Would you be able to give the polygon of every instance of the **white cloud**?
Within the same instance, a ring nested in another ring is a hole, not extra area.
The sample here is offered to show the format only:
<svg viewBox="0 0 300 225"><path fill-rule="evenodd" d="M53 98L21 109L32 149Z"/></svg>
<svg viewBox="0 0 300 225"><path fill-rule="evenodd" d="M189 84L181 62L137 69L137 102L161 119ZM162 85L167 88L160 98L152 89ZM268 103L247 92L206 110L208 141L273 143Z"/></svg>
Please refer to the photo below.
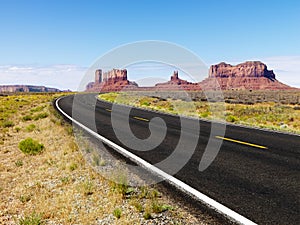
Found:
<svg viewBox="0 0 300 225"><path fill-rule="evenodd" d="M263 59L262 61L267 64L267 65L269 69L273 69L275 74L276 74L276 79L282 82L291 86L300 88L300 56L278 56L276 57L272 57Z"/></svg>
<svg viewBox="0 0 300 225"><path fill-rule="evenodd" d="M45 85L45 86L58 88L62 90L70 89L73 90L77 90L79 86L81 80L84 76L87 69L88 68L76 65L60 64L56 65L43 66L29 65L0 65L0 85L11 84L17 84L40 85Z"/></svg>

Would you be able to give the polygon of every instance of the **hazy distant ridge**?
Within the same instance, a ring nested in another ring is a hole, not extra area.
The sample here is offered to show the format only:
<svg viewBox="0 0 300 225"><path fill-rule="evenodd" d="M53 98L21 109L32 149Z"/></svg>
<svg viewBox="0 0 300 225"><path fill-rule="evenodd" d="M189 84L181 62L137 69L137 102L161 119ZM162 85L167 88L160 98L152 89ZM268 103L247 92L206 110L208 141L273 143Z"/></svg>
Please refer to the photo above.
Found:
<svg viewBox="0 0 300 225"><path fill-rule="evenodd" d="M27 85L0 85L0 92L62 92L62 91L56 88L52 88L43 86Z"/></svg>

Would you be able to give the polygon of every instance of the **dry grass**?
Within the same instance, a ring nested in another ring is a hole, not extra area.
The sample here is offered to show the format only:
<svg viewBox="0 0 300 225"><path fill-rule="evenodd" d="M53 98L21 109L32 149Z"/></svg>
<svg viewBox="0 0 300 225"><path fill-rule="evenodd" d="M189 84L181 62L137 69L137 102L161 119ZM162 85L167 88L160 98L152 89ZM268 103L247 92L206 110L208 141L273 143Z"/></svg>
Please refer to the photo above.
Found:
<svg viewBox="0 0 300 225"><path fill-rule="evenodd" d="M87 154L94 154L92 147L86 143L86 153L82 154L72 133L72 127L59 118L51 105L51 100L59 95L44 95L15 95L6 97L0 96L1 102L1 113L0 173L0 224L32 224L37 223L58 224L140 224L146 221L147 213L155 215L169 209L167 224L183 223L198 224L198 220L177 205L166 198L157 194L152 188L131 190L124 182L124 186L117 186L100 175L88 164L83 156ZM21 152L18 147L19 142L26 138L33 138L44 145L44 149L39 155L27 155ZM97 155L94 155L94 166L106 166L101 158L97 159ZM3 121L12 121L13 125L7 126ZM28 114L27 120L22 119ZM135 202L141 202L139 207Z"/></svg>

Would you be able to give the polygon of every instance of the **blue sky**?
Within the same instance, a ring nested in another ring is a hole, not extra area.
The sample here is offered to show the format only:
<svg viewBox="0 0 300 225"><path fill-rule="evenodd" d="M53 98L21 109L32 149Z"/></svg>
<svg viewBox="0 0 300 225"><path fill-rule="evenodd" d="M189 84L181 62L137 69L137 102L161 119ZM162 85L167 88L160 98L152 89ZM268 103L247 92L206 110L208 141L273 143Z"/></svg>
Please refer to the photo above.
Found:
<svg viewBox="0 0 300 225"><path fill-rule="evenodd" d="M237 63L249 60L261 60L277 73L278 79L300 88L300 26L300 1L202 1L157 1L153 0L135 1L73 1L69 0L59 1L55 0L33 1L0 0L0 83L15 83L26 82L34 84L39 83L66 88L74 89L79 78L84 72L97 58L113 48L131 42L145 40L160 40L172 42L183 46L197 54L207 65L223 61L233 63ZM58 75L60 79L74 77L74 82L70 84L59 80ZM42 80L46 73L51 77L46 80Z"/></svg>

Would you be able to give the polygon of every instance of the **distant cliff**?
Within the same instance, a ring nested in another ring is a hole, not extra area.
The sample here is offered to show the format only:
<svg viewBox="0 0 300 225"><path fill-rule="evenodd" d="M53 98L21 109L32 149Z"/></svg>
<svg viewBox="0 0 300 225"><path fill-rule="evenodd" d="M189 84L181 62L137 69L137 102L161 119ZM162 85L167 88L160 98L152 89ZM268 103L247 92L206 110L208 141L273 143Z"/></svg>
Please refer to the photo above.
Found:
<svg viewBox="0 0 300 225"><path fill-rule="evenodd" d="M199 83L193 83L179 78L178 71L175 70L169 81L157 84L153 87L140 87L134 82L128 81L127 76L127 70L114 69L103 74L101 69L95 71L95 81L90 83L86 87L86 91L103 91L101 92L110 91L118 91L126 89L149 90L191 90L195 91L206 90L214 90L216 89L227 90L289 90L296 89L278 81L273 70L269 70L265 64L259 61L247 61L249 62L242 63L235 66L228 64L224 62L211 66L208 72L208 77Z"/></svg>
<svg viewBox="0 0 300 225"><path fill-rule="evenodd" d="M5 93L12 92L63 92L60 90L55 88L51 88L43 86L25 85L0 85L0 92L7 92Z"/></svg>
<svg viewBox="0 0 300 225"><path fill-rule="evenodd" d="M215 87L215 80L217 80L222 90L240 90L244 89L259 90L272 90L295 89L291 87L282 83L277 80L273 70L268 70L267 66L263 63L259 61L247 61L249 62L242 63L235 66L228 64L223 62L216 65L212 65L209 70L209 74L208 78L203 81L199 83L203 88L208 89Z"/></svg>
<svg viewBox="0 0 300 225"><path fill-rule="evenodd" d="M261 62L257 61L247 61L249 62L242 63L235 66L230 65L223 62L216 65L212 65L209 70L209 77L223 77L221 78L227 77L225 78L232 77L265 77L271 79L275 79L275 75L273 71L274 70L268 70L266 65Z"/></svg>

